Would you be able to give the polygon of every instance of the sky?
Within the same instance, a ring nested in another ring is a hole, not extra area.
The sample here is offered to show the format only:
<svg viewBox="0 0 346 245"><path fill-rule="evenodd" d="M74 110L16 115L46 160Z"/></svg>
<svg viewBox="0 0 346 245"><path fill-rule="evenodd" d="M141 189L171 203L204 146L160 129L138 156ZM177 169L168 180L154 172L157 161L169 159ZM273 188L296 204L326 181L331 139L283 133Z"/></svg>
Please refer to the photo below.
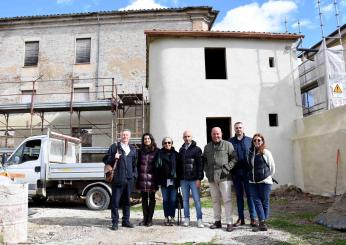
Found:
<svg viewBox="0 0 346 245"><path fill-rule="evenodd" d="M302 33L305 37L301 47L308 48L321 40L322 34L319 10L317 2L320 2L320 9L323 26L324 37L336 30L338 27L334 1L339 14L338 17L340 27L346 23L346 0L0 0L0 17L29 16L68 13L74 13L117 10L146 9L157 8L172 8L192 6L209 6L219 11L219 13L212 30L235 31L279 32Z"/></svg>

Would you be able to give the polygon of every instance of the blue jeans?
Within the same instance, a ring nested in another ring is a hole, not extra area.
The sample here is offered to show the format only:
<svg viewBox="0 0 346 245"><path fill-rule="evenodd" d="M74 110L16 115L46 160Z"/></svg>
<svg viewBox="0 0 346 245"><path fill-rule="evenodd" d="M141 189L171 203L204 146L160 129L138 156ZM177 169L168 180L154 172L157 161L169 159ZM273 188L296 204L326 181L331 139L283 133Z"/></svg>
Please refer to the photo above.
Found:
<svg viewBox="0 0 346 245"><path fill-rule="evenodd" d="M200 199L199 188L196 187L196 180L191 181L187 180L181 180L180 184L181 186L183 199L184 215L185 218L190 218L190 212L189 203L190 191L191 189L193 199L195 204L197 220L200 219L202 219L202 215Z"/></svg>
<svg viewBox="0 0 346 245"><path fill-rule="evenodd" d="M171 185L172 186L164 187L161 186L161 190L162 194L163 202L164 216L167 217L175 217L176 202L177 192L177 188Z"/></svg>
<svg viewBox="0 0 346 245"><path fill-rule="evenodd" d="M262 221L267 220L267 219L269 215L269 204L270 200L271 184L259 183L256 184L250 183L250 189L251 195L253 199L254 204L259 220Z"/></svg>
<svg viewBox="0 0 346 245"><path fill-rule="evenodd" d="M255 219L256 217L256 213L253 201L251 196L249 184L249 178L247 172L241 169L239 169L232 177L234 178L232 178L236 193L236 197L238 213L238 217L243 220L244 220L244 191L245 191L248 207L250 215L250 219Z"/></svg>

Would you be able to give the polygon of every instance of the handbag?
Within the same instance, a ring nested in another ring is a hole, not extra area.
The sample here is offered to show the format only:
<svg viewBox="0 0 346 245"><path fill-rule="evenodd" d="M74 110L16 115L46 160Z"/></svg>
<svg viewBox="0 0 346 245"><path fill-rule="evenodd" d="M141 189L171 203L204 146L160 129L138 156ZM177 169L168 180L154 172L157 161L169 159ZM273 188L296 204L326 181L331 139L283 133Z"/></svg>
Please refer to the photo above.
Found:
<svg viewBox="0 0 346 245"><path fill-rule="evenodd" d="M111 165L107 164L104 167L105 181L108 183L112 183L114 175L116 174L117 167L118 161L120 159L115 159L115 161L113 167ZM118 153L118 150L117 151Z"/></svg>

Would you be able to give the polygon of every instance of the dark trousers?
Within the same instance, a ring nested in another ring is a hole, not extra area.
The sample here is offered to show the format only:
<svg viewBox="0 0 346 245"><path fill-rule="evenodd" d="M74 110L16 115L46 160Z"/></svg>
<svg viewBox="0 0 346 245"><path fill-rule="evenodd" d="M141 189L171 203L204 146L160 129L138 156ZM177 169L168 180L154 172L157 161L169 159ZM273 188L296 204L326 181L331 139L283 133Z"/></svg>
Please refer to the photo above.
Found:
<svg viewBox="0 0 346 245"><path fill-rule="evenodd" d="M130 216L130 196L132 191L133 185L133 180L131 179L127 181L129 182L122 183L121 185L116 185L112 184L112 193L111 212L112 224L118 224L119 220L119 212L118 212L120 201L122 205L123 216L122 219L123 224L129 222Z"/></svg>
<svg viewBox="0 0 346 245"><path fill-rule="evenodd" d="M146 224L150 222L152 222L152 218L154 213L155 206L156 204L155 193L154 191L150 192L143 192L142 190L141 195L142 201L143 219L144 223Z"/></svg>
<svg viewBox="0 0 346 245"><path fill-rule="evenodd" d="M250 189L251 193L254 203L258 218L261 221L266 221L269 215L270 197L271 188L271 184L259 183L256 184L250 183Z"/></svg>
<svg viewBox="0 0 346 245"><path fill-rule="evenodd" d="M250 191L249 180L247 172L245 170L239 169L232 177L234 188L235 186L238 213L238 217L243 220L244 218L244 190L245 192L251 220L256 218L256 214L254 205L252 197Z"/></svg>

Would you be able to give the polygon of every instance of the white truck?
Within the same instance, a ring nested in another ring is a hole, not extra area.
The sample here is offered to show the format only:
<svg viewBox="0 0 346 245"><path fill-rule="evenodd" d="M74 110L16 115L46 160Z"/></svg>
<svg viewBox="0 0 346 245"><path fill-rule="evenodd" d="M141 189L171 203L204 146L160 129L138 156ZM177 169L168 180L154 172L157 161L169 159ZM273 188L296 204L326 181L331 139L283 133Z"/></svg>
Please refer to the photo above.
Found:
<svg viewBox="0 0 346 245"><path fill-rule="evenodd" d="M47 135L33 136L26 139L21 143L6 161L4 165L5 170L11 175L11 173L20 177L14 177L14 183L28 183L29 191L29 196L34 200L74 200L80 198L85 199L86 206L93 210L100 210L108 208L111 198L111 186L105 182L104 175L104 165L102 162L98 163L81 163L81 144L80 139L48 131Z"/></svg>

